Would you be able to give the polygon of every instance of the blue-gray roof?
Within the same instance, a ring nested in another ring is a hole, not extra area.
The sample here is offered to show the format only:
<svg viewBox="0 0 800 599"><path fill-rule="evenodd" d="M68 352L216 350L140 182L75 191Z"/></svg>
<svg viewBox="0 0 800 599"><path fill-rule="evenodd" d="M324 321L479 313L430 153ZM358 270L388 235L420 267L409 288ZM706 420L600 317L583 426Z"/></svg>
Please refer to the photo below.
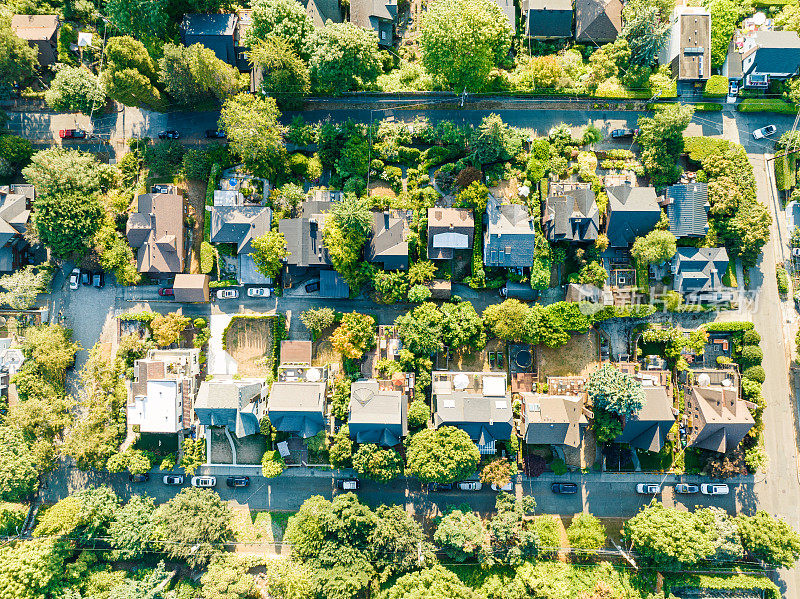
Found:
<svg viewBox="0 0 800 599"><path fill-rule="evenodd" d="M484 238L483 258L485 266L513 268L531 267L533 263L535 240L534 222L529 213L527 207L520 205L500 205L498 200L490 196L487 206L486 219L487 228Z"/></svg>
<svg viewBox="0 0 800 599"><path fill-rule="evenodd" d="M234 381L205 381L201 383L195 403L194 410L201 424L205 426L224 426L238 437L242 437L260 432L260 419L263 415L265 407L260 395L264 382L260 380L246 380Z"/></svg>
<svg viewBox="0 0 800 599"><path fill-rule="evenodd" d="M181 38L185 46L189 46L198 43L214 51L217 57L227 63L233 65L236 60L234 48L234 34L238 18L235 14L186 14L183 19L180 28Z"/></svg>
<svg viewBox="0 0 800 599"><path fill-rule="evenodd" d="M546 238L551 242L564 241L587 242L596 240L599 232L599 211L593 190L586 188L578 188L552 194L547 199L542 220L542 227Z"/></svg>
<svg viewBox="0 0 800 599"><path fill-rule="evenodd" d="M346 281L336 272L332 270L322 270L320 273L320 297L327 298L335 298L340 299L349 297L349 287Z"/></svg>
<svg viewBox="0 0 800 599"><path fill-rule="evenodd" d="M526 32L528 36L538 38L561 38L572 37L573 9L571 0L531 0L527 3L526 26ZM523 2L523 12L525 9L525 2Z"/></svg>
<svg viewBox="0 0 800 599"><path fill-rule="evenodd" d="M725 247L710 248L678 247L673 261L674 289L682 293L693 293L717 290L723 287L722 278L728 267L729 260Z"/></svg>
<svg viewBox="0 0 800 599"><path fill-rule="evenodd" d="M280 432L293 433L304 438L313 437L325 428L325 404L326 382L274 382L269 395L268 412L271 424Z"/></svg>
<svg viewBox="0 0 800 599"><path fill-rule="evenodd" d="M704 237L708 231L708 212L710 205L708 199L708 189L706 183L690 183L670 186L666 189L667 205L667 213L669 220L670 230L676 238L689 237Z"/></svg>
<svg viewBox="0 0 800 599"><path fill-rule="evenodd" d="M606 188L609 200L607 233L610 247L628 247L638 237L644 235L653 229L660 219L661 215L661 210L658 204L654 187L632 187L630 184Z"/></svg>
<svg viewBox="0 0 800 599"><path fill-rule="evenodd" d="M348 423L350 436L359 443L372 443L391 447L399 443L401 438L405 436L407 432L406 410L407 400L400 390L381 390L377 379L359 381L352 383Z"/></svg>
<svg viewBox="0 0 800 599"><path fill-rule="evenodd" d="M661 451L667 436L675 421L675 416L672 410L672 403L665 388L660 386L644 386L645 402L642 408L633 416L625 421L622 433L614 441L618 443L627 443L632 447L653 452Z"/></svg>

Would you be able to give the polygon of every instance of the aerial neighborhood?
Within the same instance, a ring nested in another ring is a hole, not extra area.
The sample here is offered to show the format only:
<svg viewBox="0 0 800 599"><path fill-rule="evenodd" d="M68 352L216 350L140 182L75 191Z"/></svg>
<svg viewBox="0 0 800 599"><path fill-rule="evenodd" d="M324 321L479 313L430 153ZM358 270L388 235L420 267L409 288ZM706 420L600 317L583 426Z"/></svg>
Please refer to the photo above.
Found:
<svg viewBox="0 0 800 599"><path fill-rule="evenodd" d="M800 598L800 475L797 456L800 379L800 118L800 4L793 0L318 0L5 0L0 12L0 599L679 599L703 597Z"/></svg>

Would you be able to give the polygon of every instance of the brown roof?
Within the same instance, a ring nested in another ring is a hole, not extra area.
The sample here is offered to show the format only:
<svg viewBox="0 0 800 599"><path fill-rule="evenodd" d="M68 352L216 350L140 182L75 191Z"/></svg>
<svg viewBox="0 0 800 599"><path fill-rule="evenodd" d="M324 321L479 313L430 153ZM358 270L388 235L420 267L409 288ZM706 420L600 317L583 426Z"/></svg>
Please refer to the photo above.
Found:
<svg viewBox="0 0 800 599"><path fill-rule="evenodd" d="M697 447L721 453L725 453L739 444L754 424L754 420L744 401L740 398L736 378L731 378L728 386L718 385L713 383L706 385L693 385L688 392L686 402L686 415L690 420L689 446Z"/></svg>
<svg viewBox="0 0 800 599"><path fill-rule="evenodd" d="M176 274L174 281L173 289L174 295L174 301L181 302L209 302L209 275L203 274Z"/></svg>
<svg viewBox="0 0 800 599"><path fill-rule="evenodd" d="M575 9L575 39L579 42L602 43L614 41L622 28L622 0L576 0Z"/></svg>
<svg viewBox="0 0 800 599"><path fill-rule="evenodd" d="M147 396L147 382L150 380L160 380L166 378L166 369L165 362L161 360L140 359L135 362L138 369L138 376L131 384L131 388L133 397Z"/></svg>
<svg viewBox="0 0 800 599"><path fill-rule="evenodd" d="M312 356L312 342L301 340L282 340L280 348L280 358L282 364L311 364Z"/></svg>
<svg viewBox="0 0 800 599"><path fill-rule="evenodd" d="M529 393L521 393L524 402L523 419L523 427L526 443L533 444L549 444L566 445L577 448L581 442L584 428L588 425L588 421L583 412L583 398L576 395L549 395Z"/></svg>
<svg viewBox="0 0 800 599"><path fill-rule="evenodd" d="M139 272L154 274L170 274L183 272L185 256L184 201L182 196L175 194L150 193L140 195L138 199L138 212L130 216L126 231L127 238L132 247L138 247L137 266Z"/></svg>
<svg viewBox="0 0 800 599"><path fill-rule="evenodd" d="M59 19L57 15L13 15L11 21L11 26L18 37L27 41L50 40L54 38L59 26Z"/></svg>

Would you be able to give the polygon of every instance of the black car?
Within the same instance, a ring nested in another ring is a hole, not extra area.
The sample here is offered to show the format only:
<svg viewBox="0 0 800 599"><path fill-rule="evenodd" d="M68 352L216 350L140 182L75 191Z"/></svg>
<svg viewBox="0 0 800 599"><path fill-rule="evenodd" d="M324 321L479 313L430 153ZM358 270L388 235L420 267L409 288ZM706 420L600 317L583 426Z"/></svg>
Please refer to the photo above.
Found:
<svg viewBox="0 0 800 599"><path fill-rule="evenodd" d="M551 486L551 492L558 494L573 494L577 493L578 489L577 485L574 483L553 483Z"/></svg>
<svg viewBox="0 0 800 599"><path fill-rule="evenodd" d="M305 290L307 293L311 293L316 292L320 290L320 282L318 281L314 281L316 282L312 282L305 285Z"/></svg>
<svg viewBox="0 0 800 599"><path fill-rule="evenodd" d="M621 129L616 129L611 131L611 137L615 139L629 138L633 137L639 133L639 129L632 129L625 128Z"/></svg>
<svg viewBox="0 0 800 599"><path fill-rule="evenodd" d="M92 275L91 271L86 270L82 270L81 273L81 282L82 284L87 286L91 285L92 281Z"/></svg>
<svg viewBox="0 0 800 599"><path fill-rule="evenodd" d="M179 132L175 130L166 130L158 133L158 139L171 139L176 140L180 138Z"/></svg>
<svg viewBox="0 0 800 599"><path fill-rule="evenodd" d="M149 473L145 473L141 474L129 474L129 482L145 482L149 481L150 477Z"/></svg>
<svg viewBox="0 0 800 599"><path fill-rule="evenodd" d="M239 488L248 487L250 480L248 476L231 476L226 478L226 486L234 488Z"/></svg>
<svg viewBox="0 0 800 599"><path fill-rule="evenodd" d="M205 137L211 139L226 139L226 135L224 131L220 129L214 130L205 130Z"/></svg>
<svg viewBox="0 0 800 599"><path fill-rule="evenodd" d="M97 288L102 288L104 285L104 276L101 270L100 272L94 273L92 280L92 285Z"/></svg>
<svg viewBox="0 0 800 599"><path fill-rule="evenodd" d="M437 491L449 491L453 489L453 483L442 483L432 482L428 484L428 490L436 492Z"/></svg>

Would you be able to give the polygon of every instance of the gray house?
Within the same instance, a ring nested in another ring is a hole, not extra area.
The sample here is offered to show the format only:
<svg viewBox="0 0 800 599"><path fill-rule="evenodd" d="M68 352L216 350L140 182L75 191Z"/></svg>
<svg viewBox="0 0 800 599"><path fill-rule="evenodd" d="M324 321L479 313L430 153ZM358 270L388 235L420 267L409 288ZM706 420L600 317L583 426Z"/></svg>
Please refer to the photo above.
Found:
<svg viewBox="0 0 800 599"><path fill-rule="evenodd" d="M588 420L583 411L583 399L577 395L551 395L523 392L521 394L524 408L522 412L522 430L526 444L564 445L574 447L579 447L582 441L585 430L588 426Z"/></svg>
<svg viewBox="0 0 800 599"><path fill-rule="evenodd" d="M35 190L33 186L28 184L17 184L9 186L0 186L0 272L10 272L22 266L24 255L29 246L24 236L27 231L31 213L30 208L34 200Z"/></svg>
<svg viewBox="0 0 800 599"><path fill-rule="evenodd" d="M269 394L268 409L269 418L273 426L279 431L286 433L291 433L303 438L313 437L326 428L325 410L326 382L322 381L312 382L301 382L275 381Z"/></svg>
<svg viewBox="0 0 800 599"><path fill-rule="evenodd" d="M531 38L540 39L565 38L572 37L573 27L573 9L571 0L528 0L523 6L526 19L526 35Z"/></svg>
<svg viewBox="0 0 800 599"><path fill-rule="evenodd" d="M270 208L259 206L214 206L211 210L211 222L210 241L214 243L229 243L237 245L237 254L248 253L252 251L252 240L265 234L270 231L272 212Z"/></svg>
<svg viewBox="0 0 800 599"><path fill-rule="evenodd" d="M708 213L710 206L708 198L708 189L706 183L688 183L667 187L664 204L669 218L670 230L676 238L691 237L704 237L708 231Z"/></svg>
<svg viewBox="0 0 800 599"><path fill-rule="evenodd" d="M307 14L312 21L315 27L322 27L329 19L336 24L342 22L340 6L338 0L300 0L300 2L305 8Z"/></svg>
<svg viewBox="0 0 800 599"><path fill-rule="evenodd" d="M678 247L672 262L672 270L674 277L674 290L684 294L694 294L707 295L722 291L724 286L721 280L728 267L729 261L725 247L710 248Z"/></svg>
<svg viewBox="0 0 800 599"><path fill-rule="evenodd" d="M764 89L768 87L771 80L784 80L795 76L800 70L800 36L794 31L783 31L761 30L745 32L737 30L731 40L725 62L722 68L722 74L733 80L742 80L744 87Z"/></svg>
<svg viewBox="0 0 800 599"><path fill-rule="evenodd" d="M369 443L390 447L397 445L407 433L407 410L408 400L401 390L393 388L390 381L380 381L373 379L352 382L348 422L350 437L360 444Z"/></svg>
<svg viewBox="0 0 800 599"><path fill-rule="evenodd" d="M407 270L409 265L407 236L408 232L408 220L410 216L410 211L403 211L402 215L399 211L374 212L371 230L371 236L365 247L365 257L367 261L381 263L384 270Z"/></svg>
<svg viewBox="0 0 800 599"><path fill-rule="evenodd" d="M236 42L236 36L238 17L234 14L186 14L183 19L180 26L181 41L186 47L198 43L212 50L218 58L230 65L237 65Z"/></svg>
<svg viewBox="0 0 800 599"><path fill-rule="evenodd" d="M659 452L664 445L668 433L674 424L675 418L672 407L672 401L667 392L666 388L662 386L648 386L643 387L645 394L645 401L643 407L633 416L624 421L622 433L614 440L618 443L626 443L635 448L655 452Z"/></svg>
<svg viewBox="0 0 800 599"><path fill-rule="evenodd" d="M278 231L284 235L290 254L286 260L289 270L306 269L310 267L328 267L332 265L323 241L323 231L325 222L328 217L329 203L311 202L304 202L302 206L303 217L279 220Z"/></svg>
<svg viewBox="0 0 800 599"><path fill-rule="evenodd" d="M263 379L215 380L201 382L194 407L194 412L200 423L205 426L223 426L239 438L260 432L260 421L266 411L266 388Z"/></svg>
<svg viewBox="0 0 800 599"><path fill-rule="evenodd" d="M530 216L527 207L515 204L509 205L500 205L500 201L490 195L487 205L486 220L486 233L484 237L483 257L485 265L490 267L523 268L532 266L535 244L534 219Z"/></svg>
<svg viewBox="0 0 800 599"><path fill-rule="evenodd" d="M546 201L542 221L542 228L546 238L552 242L562 241L583 242L590 242L596 240L599 232L599 211L593 190L586 188L578 188L560 192L549 196Z"/></svg>
<svg viewBox="0 0 800 599"><path fill-rule="evenodd" d="M739 377L735 371L711 370L703 370L694 372L696 384L691 386L686 396L685 413L688 419L688 446L700 448L724 454L738 445L754 425L754 420L746 402L739 397Z"/></svg>
<svg viewBox="0 0 800 599"><path fill-rule="evenodd" d="M622 28L622 0L575 0L575 38L578 43L599 44L613 42L618 36Z"/></svg>
<svg viewBox="0 0 800 599"><path fill-rule="evenodd" d="M350 0L350 23L365 29L372 30L376 33L379 45L384 46L392 46L393 42L395 22L398 15L397 0Z"/></svg>
<svg viewBox="0 0 800 599"><path fill-rule="evenodd" d="M445 208L428 208L428 258L432 260L448 260L454 258L454 250L467 250L472 248L474 237L474 219L471 209Z"/></svg>
<svg viewBox="0 0 800 599"><path fill-rule="evenodd" d="M637 237L644 235L653 229L661 217L661 210L658 204L654 187L632 187L630 184L606 188L609 200L607 233L610 247L619 248L628 248Z"/></svg>

